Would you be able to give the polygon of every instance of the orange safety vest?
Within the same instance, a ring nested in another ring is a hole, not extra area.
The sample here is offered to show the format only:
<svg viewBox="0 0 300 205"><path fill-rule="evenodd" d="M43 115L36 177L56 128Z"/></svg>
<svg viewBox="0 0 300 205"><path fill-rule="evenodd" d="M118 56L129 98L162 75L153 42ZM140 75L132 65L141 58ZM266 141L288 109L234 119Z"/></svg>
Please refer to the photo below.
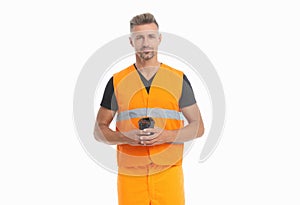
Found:
<svg viewBox="0 0 300 205"><path fill-rule="evenodd" d="M162 63L152 82L149 94L147 92L143 83L140 78L138 72L133 65L113 75L114 90L118 105L118 109L116 125L116 130L122 132L126 132L134 129L138 129L138 120L144 117L152 117L155 122L155 126L167 130L174 130L182 128L184 126L183 117L179 107L179 101L182 92L183 74L182 72L163 64ZM183 143L168 143L164 144L151 146L134 146L126 144L117 145L117 157L119 167L134 167L147 165L153 163L159 165L179 165L182 163Z"/></svg>

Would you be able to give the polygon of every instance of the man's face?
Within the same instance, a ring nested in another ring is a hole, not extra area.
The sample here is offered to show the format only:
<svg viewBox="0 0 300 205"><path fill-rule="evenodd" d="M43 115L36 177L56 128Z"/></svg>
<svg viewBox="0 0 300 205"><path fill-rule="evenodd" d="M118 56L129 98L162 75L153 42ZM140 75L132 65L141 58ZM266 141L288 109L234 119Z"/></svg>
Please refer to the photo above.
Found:
<svg viewBox="0 0 300 205"><path fill-rule="evenodd" d="M131 32L130 42L133 47L134 47L137 54L141 59L146 60L152 59L157 53L158 47L161 40L161 36L158 31L156 24L152 23L150 24L146 24L142 25L134 26Z"/></svg>

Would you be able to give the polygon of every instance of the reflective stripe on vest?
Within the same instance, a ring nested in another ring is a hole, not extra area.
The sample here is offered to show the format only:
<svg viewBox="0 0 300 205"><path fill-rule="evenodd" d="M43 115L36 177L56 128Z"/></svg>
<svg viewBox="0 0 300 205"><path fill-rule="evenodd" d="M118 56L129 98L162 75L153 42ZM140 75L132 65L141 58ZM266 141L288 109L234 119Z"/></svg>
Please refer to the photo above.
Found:
<svg viewBox="0 0 300 205"><path fill-rule="evenodd" d="M126 120L134 118L141 118L147 116L147 117L160 118L173 119L180 120L184 120L184 117L182 113L174 110L165 109L157 108L140 108L136 109L125 111L118 113L117 117L117 121Z"/></svg>

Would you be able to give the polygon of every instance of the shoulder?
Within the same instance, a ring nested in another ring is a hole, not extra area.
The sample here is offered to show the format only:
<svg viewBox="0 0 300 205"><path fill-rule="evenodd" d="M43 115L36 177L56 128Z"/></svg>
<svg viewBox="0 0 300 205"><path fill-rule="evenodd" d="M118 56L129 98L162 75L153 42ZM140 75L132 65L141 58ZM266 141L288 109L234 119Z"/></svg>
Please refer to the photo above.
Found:
<svg viewBox="0 0 300 205"><path fill-rule="evenodd" d="M162 63L161 66L161 67L170 72L175 73L178 75L183 76L184 76L184 73L180 70L174 68L168 65Z"/></svg>
<svg viewBox="0 0 300 205"><path fill-rule="evenodd" d="M133 75L129 75L132 74L134 71L135 73L135 67L133 63L132 65L131 65L124 69L118 72L113 75L113 85L116 86L121 82L126 82L122 80L126 79L130 79L128 77Z"/></svg>
<svg viewBox="0 0 300 205"><path fill-rule="evenodd" d="M125 76L129 73L135 70L135 68L133 64L124 69L120 71L113 74L113 77L121 78Z"/></svg>

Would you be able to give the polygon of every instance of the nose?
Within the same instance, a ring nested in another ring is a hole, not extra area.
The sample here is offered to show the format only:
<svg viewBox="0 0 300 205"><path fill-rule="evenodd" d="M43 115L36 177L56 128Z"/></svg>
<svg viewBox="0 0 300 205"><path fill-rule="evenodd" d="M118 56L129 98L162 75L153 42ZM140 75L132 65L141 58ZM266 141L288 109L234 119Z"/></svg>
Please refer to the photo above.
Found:
<svg viewBox="0 0 300 205"><path fill-rule="evenodd" d="M143 46L145 47L149 46L149 41L148 37L145 37L143 40Z"/></svg>

